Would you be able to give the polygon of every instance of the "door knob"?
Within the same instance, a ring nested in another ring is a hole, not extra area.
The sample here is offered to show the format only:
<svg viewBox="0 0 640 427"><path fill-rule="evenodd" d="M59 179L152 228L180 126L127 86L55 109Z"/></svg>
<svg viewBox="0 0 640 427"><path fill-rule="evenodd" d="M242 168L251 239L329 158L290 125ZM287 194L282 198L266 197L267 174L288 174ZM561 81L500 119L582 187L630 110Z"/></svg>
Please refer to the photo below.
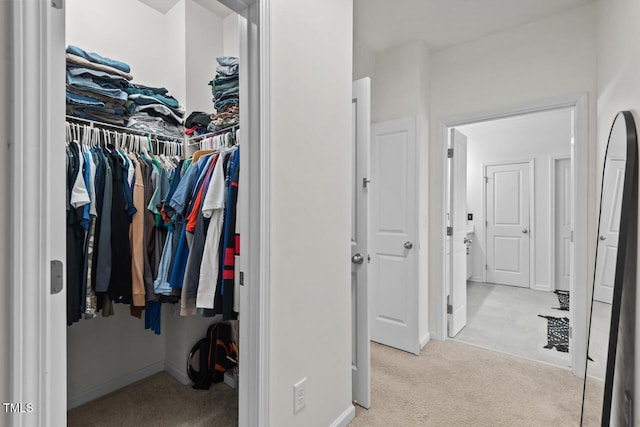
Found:
<svg viewBox="0 0 640 427"><path fill-rule="evenodd" d="M526 229L522 229L522 233L525 234L529 233L528 232L528 230Z"/></svg>
<svg viewBox="0 0 640 427"><path fill-rule="evenodd" d="M351 259L352 263L357 264L363 264L364 260L364 257L359 253L354 254Z"/></svg>
<svg viewBox="0 0 640 427"><path fill-rule="evenodd" d="M602 235L598 237L600 238L599 239L603 241L606 240L606 236Z"/></svg>
<svg viewBox="0 0 640 427"><path fill-rule="evenodd" d="M403 246L404 246L405 249L409 249L409 250L413 248L413 246L412 242L408 241L406 241Z"/></svg>
<svg viewBox="0 0 640 427"><path fill-rule="evenodd" d="M467 237L463 238L463 242L464 244L468 244L472 243L472 239L466 238Z"/></svg>

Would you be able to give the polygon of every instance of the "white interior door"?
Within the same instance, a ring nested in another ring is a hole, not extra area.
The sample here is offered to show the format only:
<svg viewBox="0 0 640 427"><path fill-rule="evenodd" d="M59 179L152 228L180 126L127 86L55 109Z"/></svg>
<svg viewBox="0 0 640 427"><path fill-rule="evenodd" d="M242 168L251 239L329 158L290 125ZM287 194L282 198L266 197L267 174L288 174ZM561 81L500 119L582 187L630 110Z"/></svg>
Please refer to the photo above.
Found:
<svg viewBox="0 0 640 427"><path fill-rule="evenodd" d="M372 298L371 312L371 340L419 355L418 321L417 224L417 145L416 118L408 118L373 124L371 151L371 237L370 244L372 255L370 278Z"/></svg>
<svg viewBox="0 0 640 427"><path fill-rule="evenodd" d="M450 337L455 337L466 324L467 315L466 300L467 285L466 281L467 273L466 236L467 212L466 208L467 192L467 137L456 129L451 129L450 140L450 147L453 151L449 159L450 164L449 168L450 174L449 188L450 194L449 200L450 224L452 231L450 238L449 251L450 261L448 265L450 269L449 277L451 278L450 292L448 300L449 307L448 332Z"/></svg>
<svg viewBox="0 0 640 427"><path fill-rule="evenodd" d="M529 162L486 166L487 222L487 281L491 283L503 284L524 287L530 287L529 273L530 265L530 211Z"/></svg>
<svg viewBox="0 0 640 427"><path fill-rule="evenodd" d="M612 300L616 263L623 184L625 172L625 160L611 158L606 161L603 186L602 206L597 254L596 279L594 290L594 299L601 302L611 304Z"/></svg>
<svg viewBox="0 0 640 427"><path fill-rule="evenodd" d="M369 306L367 276L368 266L368 218L369 214L367 180L369 176L370 110L370 78L365 78L353 82L352 109L353 124L352 131L352 220L351 243L352 268L351 273L352 323L352 398L354 402L366 408L370 407L370 340L368 310Z"/></svg>
<svg viewBox="0 0 640 427"><path fill-rule="evenodd" d="M571 233L573 213L572 204L572 183L571 160L567 158L565 159L556 159L554 162L554 174L555 178L554 187L554 200L555 212L553 213L555 222L554 239L554 269L555 289L558 290L570 291L571 264L571 249L572 251Z"/></svg>

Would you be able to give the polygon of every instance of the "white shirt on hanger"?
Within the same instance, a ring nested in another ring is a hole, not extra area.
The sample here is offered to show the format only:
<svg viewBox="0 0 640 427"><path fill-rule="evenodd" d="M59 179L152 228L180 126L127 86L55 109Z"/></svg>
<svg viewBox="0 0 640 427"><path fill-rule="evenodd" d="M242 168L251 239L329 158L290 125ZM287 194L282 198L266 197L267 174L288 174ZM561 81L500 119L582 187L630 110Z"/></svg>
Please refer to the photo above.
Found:
<svg viewBox="0 0 640 427"><path fill-rule="evenodd" d="M202 207L202 213L205 218L211 218L207 232L200 271L200 276L196 304L197 308L202 308L213 309L217 282L220 267L218 254L219 250L221 236L223 229L223 222L225 203L225 187L224 164L225 154L220 154L213 171L211 180L204 199Z"/></svg>

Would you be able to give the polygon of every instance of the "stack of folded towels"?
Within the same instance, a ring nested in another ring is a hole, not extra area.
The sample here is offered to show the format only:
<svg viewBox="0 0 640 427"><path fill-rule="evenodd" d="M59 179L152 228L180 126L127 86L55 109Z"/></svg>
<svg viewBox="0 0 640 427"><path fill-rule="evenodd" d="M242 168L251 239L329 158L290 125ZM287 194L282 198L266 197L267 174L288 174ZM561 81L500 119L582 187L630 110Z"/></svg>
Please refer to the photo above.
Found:
<svg viewBox="0 0 640 427"><path fill-rule="evenodd" d="M86 119L122 126L126 124L128 112L126 106L128 95L126 91L132 78L129 65L123 62L106 58L95 53L87 53L83 49L70 45L66 50L66 84L66 114Z"/></svg>
<svg viewBox="0 0 640 427"><path fill-rule="evenodd" d="M238 59L234 57L219 57L217 60L219 65L216 69L216 77L209 83L212 87L214 107L216 111L211 117L211 122L208 127L208 131L216 131L239 123L239 80Z"/></svg>
<svg viewBox="0 0 640 427"><path fill-rule="evenodd" d="M177 138L183 138L183 123L184 109L175 98L169 95L167 89L131 83L132 77L129 65L120 61L104 57L96 53L88 53L79 47L71 45L66 49L67 79L66 99L68 115L86 119L130 128L146 132L157 133Z"/></svg>

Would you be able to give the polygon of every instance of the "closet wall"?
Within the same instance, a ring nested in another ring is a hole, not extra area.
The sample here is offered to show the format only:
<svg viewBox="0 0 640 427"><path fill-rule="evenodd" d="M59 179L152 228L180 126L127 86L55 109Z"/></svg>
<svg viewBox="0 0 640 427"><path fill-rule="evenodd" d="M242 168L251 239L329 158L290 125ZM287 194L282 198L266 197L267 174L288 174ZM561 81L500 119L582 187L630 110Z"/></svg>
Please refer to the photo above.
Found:
<svg viewBox="0 0 640 427"><path fill-rule="evenodd" d="M135 83L164 87L184 105L188 113L194 110L212 112L211 87L207 84L215 74L216 57L228 54L224 49L224 23L222 18L191 0L182 0L166 13L162 13L138 1L126 0L92 1L68 0L66 4L66 42L128 63ZM81 321L68 328L68 388L69 406L72 407L153 373L165 369L185 384L189 381L184 367L190 347L202 336L213 319L197 317L182 318L177 307L165 304L162 313L162 335L156 336L152 331L144 329L144 320L130 317L128 306L116 306L116 316ZM226 44L238 44L238 35L228 31ZM230 23L238 18L234 13L227 17Z"/></svg>

